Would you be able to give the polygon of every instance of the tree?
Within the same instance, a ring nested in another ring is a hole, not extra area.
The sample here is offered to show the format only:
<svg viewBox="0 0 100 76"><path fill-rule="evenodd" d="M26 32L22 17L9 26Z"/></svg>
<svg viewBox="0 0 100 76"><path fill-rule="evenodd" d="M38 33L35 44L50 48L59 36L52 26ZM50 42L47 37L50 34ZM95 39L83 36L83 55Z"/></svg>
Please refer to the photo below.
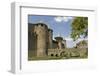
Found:
<svg viewBox="0 0 100 76"><path fill-rule="evenodd" d="M82 36L85 38L86 36L87 38L88 32L88 17L75 17L73 21L72 22L72 26L71 24L72 28L71 37L74 39L72 40L76 40Z"/></svg>

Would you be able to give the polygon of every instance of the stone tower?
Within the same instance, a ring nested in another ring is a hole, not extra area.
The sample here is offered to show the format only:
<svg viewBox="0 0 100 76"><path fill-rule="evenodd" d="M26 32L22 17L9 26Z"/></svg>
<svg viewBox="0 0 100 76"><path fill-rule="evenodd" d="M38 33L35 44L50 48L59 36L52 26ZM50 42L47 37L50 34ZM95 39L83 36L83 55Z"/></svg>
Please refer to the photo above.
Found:
<svg viewBox="0 0 100 76"><path fill-rule="evenodd" d="M47 44L47 34L48 28L45 24L41 23L39 23L35 25L34 29L34 33L38 34L37 35L37 50L36 55L37 57L41 57L46 56L47 46L46 42Z"/></svg>
<svg viewBox="0 0 100 76"><path fill-rule="evenodd" d="M51 49L52 49L53 42L52 42L53 30L49 28L48 31L48 48Z"/></svg>
<svg viewBox="0 0 100 76"><path fill-rule="evenodd" d="M63 38L59 36L60 37L55 37L55 38L58 43L58 49L62 49L63 47L62 46L62 42Z"/></svg>

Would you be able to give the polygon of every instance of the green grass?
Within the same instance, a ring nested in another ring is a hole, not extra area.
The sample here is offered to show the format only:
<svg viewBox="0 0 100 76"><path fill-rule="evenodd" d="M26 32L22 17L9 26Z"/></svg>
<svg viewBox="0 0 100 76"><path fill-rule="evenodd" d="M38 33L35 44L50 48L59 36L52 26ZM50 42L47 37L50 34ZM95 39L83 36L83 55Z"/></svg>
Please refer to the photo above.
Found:
<svg viewBox="0 0 100 76"><path fill-rule="evenodd" d="M52 57L46 56L44 57L29 57L28 60L54 60L61 59L61 57Z"/></svg>
<svg viewBox="0 0 100 76"><path fill-rule="evenodd" d="M86 59L88 57L72 57L68 58L64 57L50 57L46 56L48 57L29 57L28 59L29 61L38 60L55 60L68 59Z"/></svg>
<svg viewBox="0 0 100 76"><path fill-rule="evenodd" d="M28 57L29 62L30 61L37 60L55 60L68 59L84 59L89 58L87 56L79 57L59 57L61 56L57 57L53 56L55 57L48 56L42 57L38 57L32 56L34 57Z"/></svg>

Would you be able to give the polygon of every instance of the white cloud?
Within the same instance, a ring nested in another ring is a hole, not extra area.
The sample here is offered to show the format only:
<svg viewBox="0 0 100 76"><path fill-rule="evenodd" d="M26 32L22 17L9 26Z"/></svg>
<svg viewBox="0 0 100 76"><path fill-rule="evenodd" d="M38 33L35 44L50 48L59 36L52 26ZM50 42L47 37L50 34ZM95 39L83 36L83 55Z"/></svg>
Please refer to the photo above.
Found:
<svg viewBox="0 0 100 76"><path fill-rule="evenodd" d="M83 40L89 41L88 40L87 38L79 38L78 40L74 41L73 40L70 36L69 36L65 38L66 42L68 48L72 48L72 47L76 46L77 43Z"/></svg>
<svg viewBox="0 0 100 76"><path fill-rule="evenodd" d="M65 36L65 40L73 41L73 40L70 35L66 37Z"/></svg>
<svg viewBox="0 0 100 76"><path fill-rule="evenodd" d="M65 39L65 40L72 41L73 39L68 37L66 38Z"/></svg>
<svg viewBox="0 0 100 76"><path fill-rule="evenodd" d="M54 20L57 22L68 22L68 21L73 19L73 17L69 17L61 16L57 16L59 17L55 17Z"/></svg>
<svg viewBox="0 0 100 76"><path fill-rule="evenodd" d="M62 22L63 18L61 17L56 17L53 19L57 22Z"/></svg>
<svg viewBox="0 0 100 76"><path fill-rule="evenodd" d="M76 44L77 43L84 40L88 41L88 39L86 38L78 38L80 39L76 40Z"/></svg>
<svg viewBox="0 0 100 76"><path fill-rule="evenodd" d="M66 42L67 48L73 48L75 45L75 43L72 38L68 37L65 38Z"/></svg>

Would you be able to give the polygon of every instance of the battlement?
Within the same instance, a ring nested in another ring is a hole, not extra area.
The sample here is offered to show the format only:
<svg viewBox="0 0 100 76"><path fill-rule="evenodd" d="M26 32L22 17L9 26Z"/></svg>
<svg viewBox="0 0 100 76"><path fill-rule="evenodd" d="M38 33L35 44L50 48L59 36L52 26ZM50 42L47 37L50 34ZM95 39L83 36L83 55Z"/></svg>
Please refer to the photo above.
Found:
<svg viewBox="0 0 100 76"><path fill-rule="evenodd" d="M53 30L49 28L48 31L54 32L53 31Z"/></svg>
<svg viewBox="0 0 100 76"><path fill-rule="evenodd" d="M48 28L48 27L46 24L42 23L37 23L32 25L34 25L34 27L39 28L37 27Z"/></svg>
<svg viewBox="0 0 100 76"><path fill-rule="evenodd" d="M29 43L34 50L35 48L36 54L37 57L41 57L47 55L47 50L50 51L50 50L47 49L56 48L58 49L56 50L59 50L63 48L64 46L64 44L62 42L63 38L59 36L60 37L56 37L55 36L56 40L53 40L52 36L53 38L53 30L47 26L48 25L40 22L38 23L33 23L35 24L31 23L33 24L29 23L28 31L34 35L32 35L28 34L30 38L29 41L30 39L30 43ZM52 49L54 53L54 50L57 51L54 49Z"/></svg>

